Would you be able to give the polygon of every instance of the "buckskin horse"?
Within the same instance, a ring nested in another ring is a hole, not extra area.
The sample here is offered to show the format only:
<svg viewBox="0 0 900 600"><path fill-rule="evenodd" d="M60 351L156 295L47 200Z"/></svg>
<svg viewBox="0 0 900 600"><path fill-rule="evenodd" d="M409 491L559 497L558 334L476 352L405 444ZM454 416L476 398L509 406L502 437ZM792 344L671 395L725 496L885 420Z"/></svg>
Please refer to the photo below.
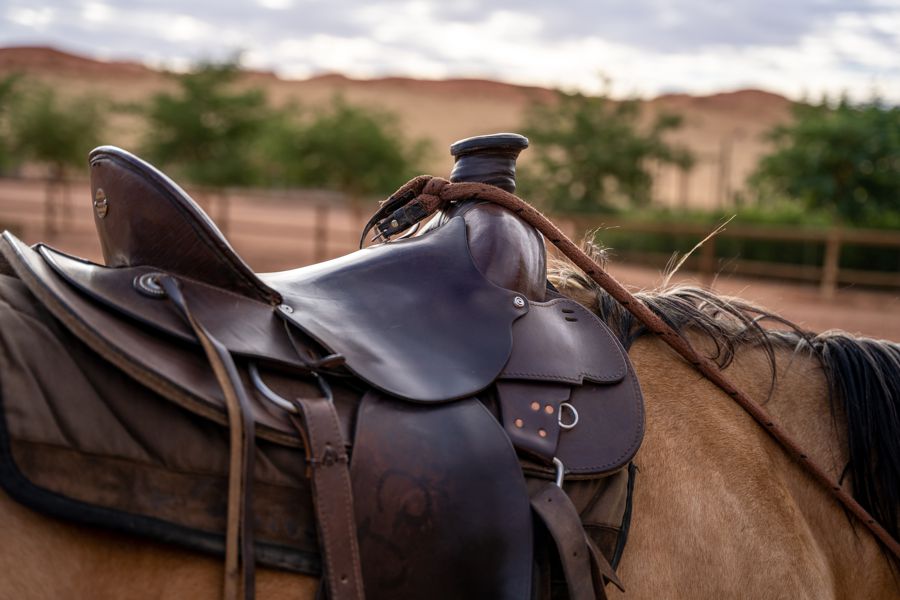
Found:
<svg viewBox="0 0 900 600"><path fill-rule="evenodd" d="M565 249L566 240L514 197L514 157L528 143L517 135L465 139L451 148L457 159L450 181L418 177L389 198L370 223L383 243L328 263L279 274L253 274L186 194L154 168L117 148L100 148L91 154L93 208L107 265L101 266L4 234L0 267L0 507L0 596L14 598L210 597L313 598L323 591L333 598L587 598L621 595L632 598L895 598L899 592L895 566L900 496L900 345L834 333L813 335L758 307L698 289L673 288L626 296L585 255L546 267L542 234Z"/></svg>

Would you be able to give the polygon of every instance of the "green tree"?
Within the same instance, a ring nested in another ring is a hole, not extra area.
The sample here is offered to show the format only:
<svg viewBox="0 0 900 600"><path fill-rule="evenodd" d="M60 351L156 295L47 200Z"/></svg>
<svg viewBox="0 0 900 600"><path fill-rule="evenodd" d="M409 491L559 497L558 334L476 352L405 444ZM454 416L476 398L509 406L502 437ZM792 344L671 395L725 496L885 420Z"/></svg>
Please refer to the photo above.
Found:
<svg viewBox="0 0 900 600"><path fill-rule="evenodd" d="M371 194L392 192L417 172L417 166L428 149L425 141L410 142L405 139L393 114L379 110L351 105L340 97L335 97L330 106L292 120L284 117L271 128L267 148L269 157L267 178L273 183L291 185L324 187L345 192L355 199Z"/></svg>
<svg viewBox="0 0 900 600"><path fill-rule="evenodd" d="M643 132L638 124L642 107L637 100L613 101L605 94L596 97L558 92L555 102L535 105L527 112L524 132L531 140L534 153L522 183L522 190L555 210L584 212L609 210L634 204L643 206L649 202L652 188L652 176L648 169L648 162L655 161L689 169L693 164L693 157L687 150L667 143L664 139L665 132L679 128L683 120L677 115L661 114Z"/></svg>
<svg viewBox="0 0 900 600"><path fill-rule="evenodd" d="M37 84L24 90L20 99L13 103L10 124L14 150L19 158L46 165L51 179L63 179L68 168L84 168L89 151L99 143L99 134L104 122L102 101L87 96L68 100L61 100L53 89Z"/></svg>
<svg viewBox="0 0 900 600"><path fill-rule="evenodd" d="M157 93L142 110L148 121L148 129L144 142L144 150L149 159L162 165L196 183L210 185L247 185L256 183L259 177L259 166L254 157L260 136L275 113L268 105L265 94L259 89L234 89L239 72L235 63L219 64L206 63L200 65L191 72L174 76L178 85L177 93Z"/></svg>
<svg viewBox="0 0 900 600"><path fill-rule="evenodd" d="M5 172L13 163L13 147L14 143L12 127L12 115L19 96L18 83L20 76L16 74L12 74L0 79L0 173Z"/></svg>
<svg viewBox="0 0 900 600"><path fill-rule="evenodd" d="M900 108L886 106L877 100L855 105L844 98L834 105L825 100L817 104L796 103L793 122L774 129L768 136L776 145L775 151L762 159L750 182L764 201L790 199L799 200L810 209L823 209L847 223L864 224L881 218L885 211L900 213Z"/></svg>

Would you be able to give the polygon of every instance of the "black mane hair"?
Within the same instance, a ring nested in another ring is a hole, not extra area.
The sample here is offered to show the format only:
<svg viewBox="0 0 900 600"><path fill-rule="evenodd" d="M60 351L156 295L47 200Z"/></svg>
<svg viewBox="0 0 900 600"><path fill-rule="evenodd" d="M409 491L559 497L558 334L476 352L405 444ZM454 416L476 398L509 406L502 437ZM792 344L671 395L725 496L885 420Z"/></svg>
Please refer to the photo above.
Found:
<svg viewBox="0 0 900 600"><path fill-rule="evenodd" d="M772 385L775 381L775 351L782 350L807 353L821 364L827 381L829 405L833 419L840 413L846 421L849 460L841 477L850 479L855 499L896 539L900 538L900 344L888 341L859 338L841 331L830 331L818 334L804 330L778 315L743 300L727 297L697 287L665 286L659 289L634 294L677 332L698 332L712 342L712 358L723 368L731 363L739 346L750 344L765 350L772 368ZM548 279L562 292L588 304L615 333L626 349L637 339L648 332L644 326L594 282L568 263L555 262L548 269ZM606 258L595 248L587 248L597 258Z"/></svg>

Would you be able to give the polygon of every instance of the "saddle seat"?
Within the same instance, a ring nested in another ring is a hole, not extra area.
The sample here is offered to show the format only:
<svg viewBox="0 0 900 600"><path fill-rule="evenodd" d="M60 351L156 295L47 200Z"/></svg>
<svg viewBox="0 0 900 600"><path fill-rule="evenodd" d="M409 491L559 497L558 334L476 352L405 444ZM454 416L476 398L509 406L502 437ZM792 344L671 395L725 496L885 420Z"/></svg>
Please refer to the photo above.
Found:
<svg viewBox="0 0 900 600"><path fill-rule="evenodd" d="M184 191L151 165L115 147L100 147L90 155L94 216L106 264L100 266L40 244L31 249L7 232L3 236L0 251L13 272L64 326L100 356L163 397L201 417L226 425L226 399L201 352L191 326L174 310L159 286L163 278L175 278L191 311L235 359L244 383L254 368L280 390L310 389L304 378L314 372L361 392L334 399L352 462L365 581L377 581L374 597L406 597L384 578L384 563L374 572L365 558L398 552L383 542L395 534L375 508L384 494L382 475L406 469L405 494L424 494L436 502L434 520L484 509L480 520L472 518L465 529L455 520L440 536L476 536L495 524L512 559L496 565L496 577L519 581L503 597L517 598L530 583L530 521L524 480L515 456L531 476L593 480L626 466L640 446L644 424L640 390L624 349L597 316L572 300L544 291L544 262L540 236L494 206L459 205L438 225L419 236L374 246L325 263L278 273L257 274L241 259L214 224ZM259 439L291 449L305 446L289 416L254 396L250 406ZM426 589L433 565L424 546L401 572L419 574L414 590ZM489 491L477 482L493 476L497 484ZM519 242L527 246L518 257L507 250ZM488 589L478 579L466 593ZM415 527L403 539L417 540ZM486 470L470 469L474 461Z"/></svg>

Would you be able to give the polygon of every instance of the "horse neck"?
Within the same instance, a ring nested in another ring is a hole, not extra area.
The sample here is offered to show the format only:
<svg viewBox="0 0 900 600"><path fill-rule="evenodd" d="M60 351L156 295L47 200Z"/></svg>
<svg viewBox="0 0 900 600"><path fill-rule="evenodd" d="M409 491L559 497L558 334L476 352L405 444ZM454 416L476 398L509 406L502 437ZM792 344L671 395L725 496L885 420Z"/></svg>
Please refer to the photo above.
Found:
<svg viewBox="0 0 900 600"><path fill-rule="evenodd" d="M772 358L760 347L738 347L735 359L726 372L735 384L769 412L773 419L795 439L815 463L823 467L835 481L840 479L848 458L846 441L847 429L845 420L837 402L833 408L829 398L828 383L819 360L806 352L775 345Z"/></svg>
<svg viewBox="0 0 900 600"><path fill-rule="evenodd" d="M693 515L680 513L672 506L700 506L705 516L690 535L678 538L678 551L688 557L693 545L699 557L706 548L723 544L722 531L742 532L734 538L742 557L722 570L741 570L743 563L755 564L760 576L755 585L766 587L772 577L782 585L789 578L803 597L892 597L897 588L888 564L873 538L852 524L825 490L804 473L749 415L724 393L702 377L656 338L640 338L629 351L644 391L647 414L647 436L636 460L643 478L639 481L644 499L657 519L690 524ZM759 348L740 347L726 373L735 384L767 409L807 452L837 480L846 463L845 426L842 414L830 411L827 382L817 358L785 349L775 349L775 373L765 352ZM645 545L660 544L652 530ZM708 342L695 336L693 343L701 348ZM779 598L786 588L777 586L772 591ZM820 595L807 596L810 590L820 590ZM734 575L723 572L723 580Z"/></svg>

